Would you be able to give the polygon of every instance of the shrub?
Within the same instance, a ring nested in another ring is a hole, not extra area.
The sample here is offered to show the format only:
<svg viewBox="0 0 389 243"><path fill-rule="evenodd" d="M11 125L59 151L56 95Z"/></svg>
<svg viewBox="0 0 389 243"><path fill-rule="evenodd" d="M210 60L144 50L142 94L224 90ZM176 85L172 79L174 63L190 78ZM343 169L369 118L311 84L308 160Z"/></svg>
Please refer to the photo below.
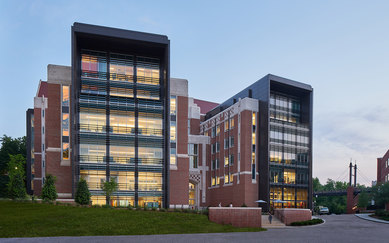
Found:
<svg viewBox="0 0 389 243"><path fill-rule="evenodd" d="M45 201L53 201L57 199L57 194L55 186L55 182L56 178L53 176L49 174L48 174L45 179L45 182L42 191L42 199Z"/></svg>
<svg viewBox="0 0 389 243"><path fill-rule="evenodd" d="M325 222L321 219L317 218L316 219L306 220L308 221L303 221L295 222L291 223L291 226L301 226L312 225L319 224Z"/></svg>
<svg viewBox="0 0 389 243"><path fill-rule="evenodd" d="M25 199L27 196L24 180L25 176L24 168L25 164L25 158L20 154L16 155L9 155L10 159L8 163L8 171L9 181L7 185L8 187L8 193L10 198L13 199Z"/></svg>
<svg viewBox="0 0 389 243"><path fill-rule="evenodd" d="M75 202L81 205L88 205L90 202L90 196L91 196L87 183L84 179L80 179L80 180L77 185L77 189L75 197Z"/></svg>

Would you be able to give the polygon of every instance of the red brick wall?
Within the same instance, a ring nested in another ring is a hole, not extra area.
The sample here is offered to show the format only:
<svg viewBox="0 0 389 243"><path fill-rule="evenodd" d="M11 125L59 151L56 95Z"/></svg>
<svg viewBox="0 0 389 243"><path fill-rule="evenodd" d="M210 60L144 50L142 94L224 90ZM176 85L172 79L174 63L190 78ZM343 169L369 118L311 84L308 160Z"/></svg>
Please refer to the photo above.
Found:
<svg viewBox="0 0 389 243"><path fill-rule="evenodd" d="M382 158L377 158L377 183L385 183L385 178L389 173L389 167L386 167L386 162L389 158L389 149Z"/></svg>
<svg viewBox="0 0 389 243"><path fill-rule="evenodd" d="M181 157L183 156L187 156L188 138L188 97L177 96L177 120L176 122L177 126L177 147L176 152L178 156L176 162L177 160L177 170L170 170L170 190L169 195L170 201L170 205L189 205L189 157Z"/></svg>
<svg viewBox="0 0 389 243"><path fill-rule="evenodd" d="M287 208L283 208L281 209L275 209L274 213L275 217L276 217L281 220L284 224L289 225L294 222L304 221L311 220L312 218L312 214L311 210L307 209L299 209Z"/></svg>
<svg viewBox="0 0 389 243"><path fill-rule="evenodd" d="M224 207L231 203L235 206L242 206L243 204L254 207L257 206L256 200L258 200L258 183L252 183L251 174L241 174L239 185L237 182L238 177L234 176L233 183L225 185L223 179L220 180L220 185L211 188L211 177L216 175L222 177L228 172L228 167L224 167L224 157L230 154L234 154L234 164L229 167L230 171L229 172L233 174L238 172L238 115L234 115L234 128L224 132L224 122L220 122L220 135L213 138L211 138L211 144L218 142L220 143L220 152L211 155L211 145L207 145L207 158L209 170L206 174L207 190L207 202L200 206L218 206L220 202ZM241 114L241 152L240 171L251 171L251 136L252 126L251 111L243 111ZM224 150L224 139L230 136L234 136L234 147ZM220 169L211 172L211 164L213 159L219 158L220 162ZM222 116L220 120L224 120Z"/></svg>
<svg viewBox="0 0 389 243"><path fill-rule="evenodd" d="M46 148L53 148L58 150L56 151L46 151L46 174L53 174L56 178L56 187L57 193L72 193L72 173L71 166L61 166L61 161L62 157L61 150L62 145L61 142L62 138L61 129L62 116L61 109L62 102L61 101L61 85L49 83L48 86L48 108L46 114Z"/></svg>
<svg viewBox="0 0 389 243"><path fill-rule="evenodd" d="M210 207L209 210L209 220L216 223L221 224L230 224L236 227L261 227L261 220L262 208L250 208L218 207Z"/></svg>

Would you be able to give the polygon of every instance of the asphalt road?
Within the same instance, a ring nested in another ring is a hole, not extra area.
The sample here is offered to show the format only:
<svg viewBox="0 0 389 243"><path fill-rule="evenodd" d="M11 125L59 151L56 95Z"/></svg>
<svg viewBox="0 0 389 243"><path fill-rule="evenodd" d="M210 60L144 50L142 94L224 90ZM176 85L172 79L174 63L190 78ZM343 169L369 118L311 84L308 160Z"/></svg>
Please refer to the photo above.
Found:
<svg viewBox="0 0 389 243"><path fill-rule="evenodd" d="M191 243L218 242L222 243L229 242L319 242L329 242L333 243L342 242L364 242L368 243L373 242L389 242L389 224L378 223L361 219L353 215L331 215L327 216L321 216L326 222L320 225L299 227L290 227L279 229L270 229L265 232L239 233L194 234L168 235L125 236L97 236L75 237L59 237L37 238L18 238L0 239L0 242L61 242L116 242L150 242L154 243L161 242L172 242L176 243L180 242Z"/></svg>

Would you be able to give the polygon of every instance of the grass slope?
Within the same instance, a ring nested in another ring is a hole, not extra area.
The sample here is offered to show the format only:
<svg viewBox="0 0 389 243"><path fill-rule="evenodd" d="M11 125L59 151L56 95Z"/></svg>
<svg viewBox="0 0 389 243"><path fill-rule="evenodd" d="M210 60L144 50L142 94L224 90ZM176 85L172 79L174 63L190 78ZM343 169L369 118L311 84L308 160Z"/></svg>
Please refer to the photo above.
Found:
<svg viewBox="0 0 389 243"><path fill-rule="evenodd" d="M58 205L53 205L33 203L6 201L0 201L0 237L26 237L59 236L80 236L103 235L132 235L155 234L207 233L226 232L244 232L261 231L261 228L236 228L229 225L221 225L208 221L207 215L200 215L188 213L161 212L153 211L137 211L125 209L120 210L107 208L88 208Z"/></svg>

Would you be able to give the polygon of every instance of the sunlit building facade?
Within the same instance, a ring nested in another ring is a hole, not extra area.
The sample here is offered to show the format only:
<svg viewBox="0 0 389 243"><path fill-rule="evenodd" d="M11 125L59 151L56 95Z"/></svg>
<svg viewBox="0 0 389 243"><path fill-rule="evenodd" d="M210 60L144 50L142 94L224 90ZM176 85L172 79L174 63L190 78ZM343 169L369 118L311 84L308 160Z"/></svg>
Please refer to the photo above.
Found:
<svg viewBox="0 0 389 243"><path fill-rule="evenodd" d="M28 191L39 197L46 175L51 174L57 177L56 184L59 200L74 200L77 183L85 178L91 193L91 204L110 204L114 206L136 206L182 208L199 208L219 205L281 207L311 208L312 148L312 99L313 89L308 85L272 75L267 75L221 104L192 98L188 91L188 80L169 77L169 39L165 36L104 27L75 23L72 27L72 67L48 65L47 81L40 81L33 109L27 110L28 172ZM114 180L118 185L118 190L108 199L102 189L103 182ZM257 199L269 202L265 205L256 204Z"/></svg>
<svg viewBox="0 0 389 243"><path fill-rule="evenodd" d="M150 205L159 207L167 204L167 172L169 136L168 102L169 66L169 39L165 36L156 35L75 23L72 27L72 82L73 90L71 100L73 128L72 153L74 176L74 187L80 178L84 178L87 182L92 194L92 202L100 204L105 203L106 199L101 190L101 186L104 181L115 180L118 184L118 190L111 199L111 203L115 206L139 206Z"/></svg>

